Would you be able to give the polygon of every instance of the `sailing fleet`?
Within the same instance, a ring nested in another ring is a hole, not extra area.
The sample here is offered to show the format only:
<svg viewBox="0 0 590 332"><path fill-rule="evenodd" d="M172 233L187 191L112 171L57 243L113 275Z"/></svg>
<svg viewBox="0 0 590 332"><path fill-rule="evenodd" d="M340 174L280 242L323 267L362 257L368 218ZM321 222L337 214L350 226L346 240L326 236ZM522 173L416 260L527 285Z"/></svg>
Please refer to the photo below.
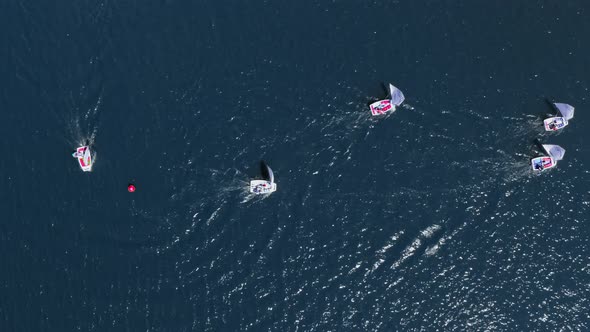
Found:
<svg viewBox="0 0 590 332"><path fill-rule="evenodd" d="M544 155L537 157L531 159L531 166L534 172L539 172L556 167L558 161L562 160L565 154L565 149L558 145L548 144L541 145ZM388 98L374 102L369 105L370 112L373 116L377 116L389 113L393 113L405 100L403 92L392 84L389 84ZM562 103L553 103L552 105L557 112L557 114L544 120L543 123L545 131L553 132L561 130L566 127L574 116L574 107L568 104ZM249 192L256 195L271 194L277 190L277 184L275 183L273 171L263 160L260 165L262 179L254 179L250 181ZM83 172L91 172L94 160L89 144L78 147L72 155L77 161Z"/></svg>
<svg viewBox="0 0 590 332"><path fill-rule="evenodd" d="M543 144L542 149L545 155L531 159L531 166L534 172L540 172L555 167L558 161L563 159L565 153L565 149L558 145L547 144ZM552 106L556 109L557 113L556 116L550 117L543 121L545 131L554 132L562 129L566 127L572 118L573 120L575 108L569 104L561 103L553 103Z"/></svg>

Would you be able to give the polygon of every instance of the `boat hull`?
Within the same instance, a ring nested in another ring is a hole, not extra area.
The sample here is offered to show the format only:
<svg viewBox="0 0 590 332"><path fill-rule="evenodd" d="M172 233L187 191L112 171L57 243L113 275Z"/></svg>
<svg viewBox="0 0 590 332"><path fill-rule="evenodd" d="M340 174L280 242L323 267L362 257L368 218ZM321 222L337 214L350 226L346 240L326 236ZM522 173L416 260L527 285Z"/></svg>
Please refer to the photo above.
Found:
<svg viewBox="0 0 590 332"><path fill-rule="evenodd" d="M389 100L381 100L370 104L370 109L373 116L378 115L384 114L388 112L394 112L396 108L394 104Z"/></svg>
<svg viewBox="0 0 590 332"><path fill-rule="evenodd" d="M552 118L545 119L544 122L544 127L546 131L556 131L561 129L568 125L568 121L562 117L550 117Z"/></svg>
<svg viewBox="0 0 590 332"><path fill-rule="evenodd" d="M73 155L78 161L79 164L81 168L84 172L90 172L92 169L93 162L91 152L88 146L77 147L76 151Z"/></svg>
<svg viewBox="0 0 590 332"><path fill-rule="evenodd" d="M556 166L556 162L553 158L544 156L545 157L539 157L531 159L531 166L534 172L535 171L544 171L544 170L552 168Z"/></svg>
<svg viewBox="0 0 590 332"><path fill-rule="evenodd" d="M250 183L250 193L257 194L268 194L276 191L277 189L277 184L264 180L252 180Z"/></svg>

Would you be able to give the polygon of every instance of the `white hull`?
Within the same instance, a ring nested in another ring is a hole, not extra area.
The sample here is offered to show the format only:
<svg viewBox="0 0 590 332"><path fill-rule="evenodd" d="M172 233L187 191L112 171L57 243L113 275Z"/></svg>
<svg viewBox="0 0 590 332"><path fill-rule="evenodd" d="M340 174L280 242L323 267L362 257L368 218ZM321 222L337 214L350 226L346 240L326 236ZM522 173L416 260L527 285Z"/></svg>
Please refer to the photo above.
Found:
<svg viewBox="0 0 590 332"><path fill-rule="evenodd" d="M79 164L81 168L84 172L90 172L92 169L93 164L92 155L90 148L87 146L77 147L75 154L74 152L73 157L77 159Z"/></svg>
<svg viewBox="0 0 590 332"><path fill-rule="evenodd" d="M250 193L257 194L268 194L276 191L277 189L277 184L275 183L264 180L254 180L250 181Z"/></svg>
<svg viewBox="0 0 590 332"><path fill-rule="evenodd" d="M544 122L544 127L546 131L556 131L561 129L568 125L568 121L565 118L561 117L550 117L552 118L545 119Z"/></svg>
<svg viewBox="0 0 590 332"><path fill-rule="evenodd" d="M394 104L392 104L390 100L381 100L371 104L369 107L373 116L384 114L388 112L394 112L396 109Z"/></svg>
<svg viewBox="0 0 590 332"><path fill-rule="evenodd" d="M538 158L533 158L531 161L531 166L534 172L535 171L544 171L544 170L552 168L556 166L556 162L553 158L549 157L536 157Z"/></svg>

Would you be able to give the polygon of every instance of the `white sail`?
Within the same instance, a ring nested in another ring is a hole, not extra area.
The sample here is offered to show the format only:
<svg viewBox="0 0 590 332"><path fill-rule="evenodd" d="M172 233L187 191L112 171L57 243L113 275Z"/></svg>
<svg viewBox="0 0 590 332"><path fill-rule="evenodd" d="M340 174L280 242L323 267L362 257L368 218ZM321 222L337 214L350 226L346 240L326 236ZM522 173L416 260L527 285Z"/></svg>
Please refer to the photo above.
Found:
<svg viewBox="0 0 590 332"><path fill-rule="evenodd" d="M390 84L389 84L391 100L392 103L397 106L401 105L405 99L405 97L402 92L402 91L395 87L394 85Z"/></svg>
<svg viewBox="0 0 590 332"><path fill-rule="evenodd" d="M269 176L268 182L269 181L270 183L274 183L274 175L272 169L267 165L266 165Z"/></svg>
<svg viewBox="0 0 590 332"><path fill-rule="evenodd" d="M543 148L544 148L548 155L556 161L564 159L563 158L565 153L565 149L557 145L547 144L542 144Z"/></svg>
<svg viewBox="0 0 590 332"><path fill-rule="evenodd" d="M87 147L84 153L83 158L86 161L90 160L91 156L90 148Z"/></svg>
<svg viewBox="0 0 590 332"><path fill-rule="evenodd" d="M564 119L569 120L573 118L574 116L574 107L568 104L562 103L554 103L555 107L558 109Z"/></svg>

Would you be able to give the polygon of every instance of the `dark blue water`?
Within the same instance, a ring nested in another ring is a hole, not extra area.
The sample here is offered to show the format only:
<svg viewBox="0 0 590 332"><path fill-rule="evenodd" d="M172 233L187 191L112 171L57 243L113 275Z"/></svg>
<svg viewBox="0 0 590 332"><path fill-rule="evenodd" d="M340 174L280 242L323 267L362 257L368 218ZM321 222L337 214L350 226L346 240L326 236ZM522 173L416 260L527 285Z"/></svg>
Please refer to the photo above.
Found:
<svg viewBox="0 0 590 332"><path fill-rule="evenodd" d="M0 84L0 202L0 331L584 331L590 329L589 151L590 45L590 5L583 1L469 1L296 1L286 2L208 1L7 1L0 4L1 43ZM383 82L392 82L404 91L407 103L394 114L373 119L365 105L383 95ZM530 172L529 158L539 153L535 139L563 146L568 152L556 168L537 177ZM551 111L546 98L575 105L576 116L561 134L545 134L540 123ZM258 162L263 158L274 169L279 191L265 198L247 194L248 180L258 176ZM70 152L88 139L97 153L92 173L82 173ZM128 182L136 183L137 193L126 192Z"/></svg>

